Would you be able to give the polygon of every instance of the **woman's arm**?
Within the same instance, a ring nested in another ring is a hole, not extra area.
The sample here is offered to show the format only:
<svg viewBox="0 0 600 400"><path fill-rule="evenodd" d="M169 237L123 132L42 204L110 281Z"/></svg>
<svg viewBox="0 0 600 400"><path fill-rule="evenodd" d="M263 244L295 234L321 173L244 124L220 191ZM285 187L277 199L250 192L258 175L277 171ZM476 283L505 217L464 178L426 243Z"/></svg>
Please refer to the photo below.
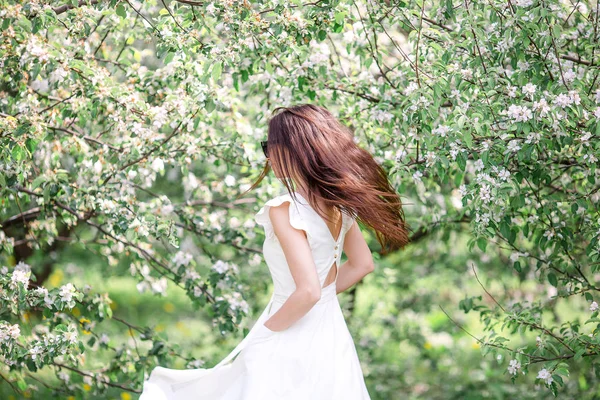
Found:
<svg viewBox="0 0 600 400"><path fill-rule="evenodd" d="M319 301L321 294L320 283L308 241L305 231L296 229L290 224L289 217L290 202L285 202L280 205L269 209L269 215L274 232L278 239L284 253L292 275L296 285L296 289L279 309L264 323L265 327L274 331L285 330L305 315Z"/></svg>
<svg viewBox="0 0 600 400"><path fill-rule="evenodd" d="M364 278L368 274L374 271L374 264L371 252L364 238L356 221L355 221L348 231L344 240L344 252L346 253L348 260L340 265L338 275L336 287L336 293L338 294L346 290Z"/></svg>

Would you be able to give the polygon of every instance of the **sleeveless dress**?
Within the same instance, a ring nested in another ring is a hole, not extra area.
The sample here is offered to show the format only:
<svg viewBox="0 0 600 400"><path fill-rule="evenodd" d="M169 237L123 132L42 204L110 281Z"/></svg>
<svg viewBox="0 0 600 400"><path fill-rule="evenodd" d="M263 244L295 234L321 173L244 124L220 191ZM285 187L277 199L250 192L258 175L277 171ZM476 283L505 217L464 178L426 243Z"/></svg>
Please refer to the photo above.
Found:
<svg viewBox="0 0 600 400"><path fill-rule="evenodd" d="M324 220L299 193L295 192L296 200L287 192L266 202L254 217L255 221L265 228L265 240L263 244L263 254L273 280L274 290L270 300L250 331L229 355L212 368L178 370L156 367L144 384L141 400L370 400L353 340L349 331L336 294L337 273L333 282L323 288L324 281L335 261L338 272L345 235L354 222L354 217L344 210L342 214L342 227L336 242ZM283 252L269 218L269 208L277 206L285 202L290 202L289 213L291 226L306 232L322 289L320 299L308 313L285 330L273 331L263 325L265 321L282 306L295 289L295 284Z"/></svg>

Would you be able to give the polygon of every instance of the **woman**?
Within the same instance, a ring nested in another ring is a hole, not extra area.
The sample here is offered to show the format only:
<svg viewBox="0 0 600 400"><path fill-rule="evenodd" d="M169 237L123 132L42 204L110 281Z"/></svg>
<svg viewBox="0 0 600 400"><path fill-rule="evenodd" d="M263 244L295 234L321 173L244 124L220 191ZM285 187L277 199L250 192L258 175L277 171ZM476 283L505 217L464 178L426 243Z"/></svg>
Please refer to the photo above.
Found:
<svg viewBox="0 0 600 400"><path fill-rule="evenodd" d="M369 153L354 144L352 133L335 119L330 112L319 106L306 104L287 108L279 107L275 111L282 110L269 121L268 141L261 143L268 163L259 179L249 190L257 187L272 166L276 176L284 182L288 191L268 201L255 216L255 221L266 229L263 253L274 283L274 291L270 301L248 334L230 354L214 367L209 369L175 370L157 367L145 383L141 400L167 399L192 400L361 400L370 399L352 337L349 332L336 295L357 283L375 268L372 256L359 228L357 220L375 230L384 254L408 244L408 234L400 199L389 183L385 172ZM340 263L342 249L346 253L347 261Z"/></svg>

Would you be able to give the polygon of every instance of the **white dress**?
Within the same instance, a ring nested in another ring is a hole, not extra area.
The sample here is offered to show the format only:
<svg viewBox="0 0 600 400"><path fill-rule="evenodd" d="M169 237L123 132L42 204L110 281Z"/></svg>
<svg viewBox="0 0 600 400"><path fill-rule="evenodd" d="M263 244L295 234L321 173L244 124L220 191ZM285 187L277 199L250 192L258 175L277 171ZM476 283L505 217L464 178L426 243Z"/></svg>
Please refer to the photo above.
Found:
<svg viewBox="0 0 600 400"><path fill-rule="evenodd" d="M273 294L268 304L246 336L229 355L212 368L178 370L156 367L144 385L141 400L370 400L354 343L343 315L336 293L337 272L334 282L322 289L320 300L308 313L287 329L273 332L262 324L281 307L288 297L296 288L284 254L269 219L269 208L290 201L290 222L293 227L306 231L319 278L322 287L329 271L335 260L338 272L345 235L355 219L344 211L341 231L336 242L325 222L302 196L295 191L297 202L287 192L268 201L255 216L255 221L264 227L266 236L263 246L263 254L271 274L274 286Z"/></svg>

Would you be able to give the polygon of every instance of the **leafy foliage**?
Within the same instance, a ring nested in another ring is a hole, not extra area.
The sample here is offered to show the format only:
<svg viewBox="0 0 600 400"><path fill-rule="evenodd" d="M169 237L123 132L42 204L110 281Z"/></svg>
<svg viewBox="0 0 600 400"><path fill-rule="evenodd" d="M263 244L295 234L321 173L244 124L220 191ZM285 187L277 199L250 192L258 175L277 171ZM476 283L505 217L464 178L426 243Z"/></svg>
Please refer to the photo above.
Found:
<svg viewBox="0 0 600 400"><path fill-rule="evenodd" d="M265 1L22 1L0 0L0 161L0 258L4 266L0 280L2 380L10 393L32 397L36 391L54 397L97 398L138 392L148 371L157 364L192 368L204 362L193 355L197 342L181 347L158 329L156 310L146 310L150 320L131 315L101 287L118 287L118 277L138 284L131 300L147 295L186 294L189 315L206 318L222 336L239 331L250 310L245 298L261 290L260 252L249 207L228 200L250 185L265 124L273 105L313 102L332 108L355 131L356 139L386 167L399 192L413 201L405 208L416 229L410 254L379 259L375 280L395 309L380 310L375 295L360 303L356 292L374 290L367 285L351 293L351 327L356 334L373 398L394 398L409 391L414 398L515 397L534 385L546 390L526 395L536 399L560 391L583 398L597 394L590 383L600 375L598 325L600 234L598 170L600 99L598 84L598 8L590 2L563 3L555 1L423 2ZM431 374L459 379L439 386L429 384ZM489 384L463 372L472 367L494 381ZM486 358L460 351L463 338ZM80 273L69 273L70 256L76 257ZM437 346L432 340L450 333L451 342ZM393 352L402 341L407 355ZM60 273L73 279L66 283L55 277ZM420 317L405 323L408 311Z"/></svg>

